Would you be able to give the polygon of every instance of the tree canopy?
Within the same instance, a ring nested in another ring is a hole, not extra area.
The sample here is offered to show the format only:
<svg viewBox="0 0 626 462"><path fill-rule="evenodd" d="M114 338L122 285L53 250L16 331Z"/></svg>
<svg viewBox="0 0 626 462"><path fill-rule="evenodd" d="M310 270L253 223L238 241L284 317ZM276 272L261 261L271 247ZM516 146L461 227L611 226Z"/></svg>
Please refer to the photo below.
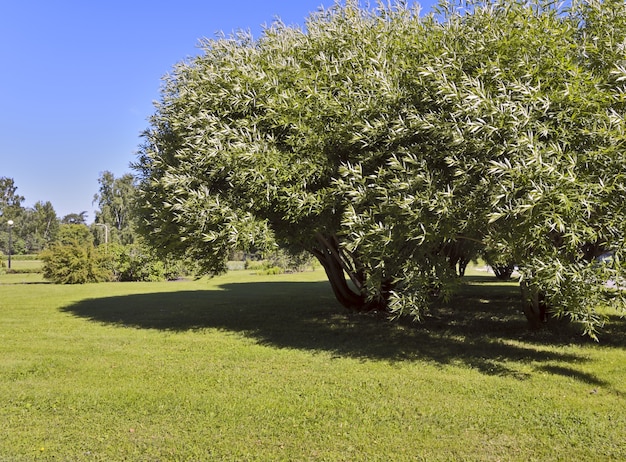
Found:
<svg viewBox="0 0 626 462"><path fill-rule="evenodd" d="M223 272L227 255L234 247L261 246L274 239L285 247L309 250L321 261L339 301L348 308L406 313L419 317L435 295L448 295L458 281L450 263L450 249L469 241L509 257L519 266L528 319L537 320L544 305L556 316L569 315L593 337L602 320L598 308L609 302L625 313L624 292L608 286L622 283L625 210L626 4L619 0L575 2L570 8L543 1L496 1L442 2L435 13L421 17L419 9L402 1L369 9L352 0L312 14L303 30L275 22L256 40L246 33L203 41L203 55L180 64L168 75L135 167L139 174L144 235L162 252L191 256L201 261L207 272ZM597 261L601 253L612 258Z"/></svg>

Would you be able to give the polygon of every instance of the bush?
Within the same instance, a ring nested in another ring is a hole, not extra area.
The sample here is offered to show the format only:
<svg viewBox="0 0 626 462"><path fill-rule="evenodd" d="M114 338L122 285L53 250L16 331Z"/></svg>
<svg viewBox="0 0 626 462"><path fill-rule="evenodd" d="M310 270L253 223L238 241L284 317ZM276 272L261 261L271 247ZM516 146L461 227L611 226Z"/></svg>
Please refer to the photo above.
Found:
<svg viewBox="0 0 626 462"><path fill-rule="evenodd" d="M115 280L123 282L136 281L161 281L166 279L166 271L165 264L154 256L150 249L143 245L139 244L132 244L128 245L118 245L109 247L111 269L114 275Z"/></svg>
<svg viewBox="0 0 626 462"><path fill-rule="evenodd" d="M255 273L260 275L265 274L280 274L285 272L279 267L274 265L273 262L266 260L246 260L244 265L244 269L253 271Z"/></svg>
<svg viewBox="0 0 626 462"><path fill-rule="evenodd" d="M201 273L200 269L197 264L198 263L188 259L168 259L164 262L165 272L165 278L168 280L175 280L184 277L194 277Z"/></svg>
<svg viewBox="0 0 626 462"><path fill-rule="evenodd" d="M245 265L245 269L249 269L255 271L259 274L278 274L300 272L306 271L308 269L313 269L313 259L309 253L305 252L292 253L286 250L280 249L268 255L268 259L256 261L246 260Z"/></svg>
<svg viewBox="0 0 626 462"><path fill-rule="evenodd" d="M41 253L41 258L43 261L43 274L44 278L58 284L77 284L101 282L112 280L112 273L108 267L107 261L107 257L90 243L82 243L74 242L72 243L57 243L53 245L47 250Z"/></svg>
<svg viewBox="0 0 626 462"><path fill-rule="evenodd" d="M37 268L20 268L14 269L16 268L12 268L10 269L6 269L6 273L9 274L33 274L42 273L41 269Z"/></svg>
<svg viewBox="0 0 626 462"><path fill-rule="evenodd" d="M109 267L116 281L124 282L137 281L153 281L173 280L185 275L193 274L194 266L192 262L177 260L170 260L164 261L159 258L152 249L141 242L137 242L127 245L110 245L107 251L109 256Z"/></svg>

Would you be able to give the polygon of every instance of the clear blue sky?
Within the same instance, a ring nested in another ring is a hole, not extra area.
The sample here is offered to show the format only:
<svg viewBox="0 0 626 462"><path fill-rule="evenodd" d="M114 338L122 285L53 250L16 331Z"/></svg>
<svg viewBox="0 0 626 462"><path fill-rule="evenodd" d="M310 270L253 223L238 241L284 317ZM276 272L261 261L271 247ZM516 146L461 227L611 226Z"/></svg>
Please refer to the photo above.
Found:
<svg viewBox="0 0 626 462"><path fill-rule="evenodd" d="M22 0L1 2L0 16L0 176L13 178L28 207L39 201L51 201L59 217L87 210L90 222L93 218L92 196L98 191L97 179L106 169L118 176L131 171L129 166L141 141L140 134L148 125L147 119L153 112L153 101L158 99L162 76L176 63L198 53L197 44L201 37L213 38L218 31L228 34L238 29L251 30L255 37L259 37L263 25L271 23L276 16L291 25L303 25L306 17L322 5L330 7L334 0ZM433 1L418 2L429 9Z"/></svg>

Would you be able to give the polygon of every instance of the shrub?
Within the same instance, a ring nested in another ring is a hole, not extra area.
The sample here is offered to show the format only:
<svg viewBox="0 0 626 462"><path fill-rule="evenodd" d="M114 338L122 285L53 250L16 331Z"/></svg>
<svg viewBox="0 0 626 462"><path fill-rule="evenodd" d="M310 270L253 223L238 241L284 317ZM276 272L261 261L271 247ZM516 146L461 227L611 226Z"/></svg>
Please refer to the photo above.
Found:
<svg viewBox="0 0 626 462"><path fill-rule="evenodd" d="M166 271L165 264L154 256L150 249L141 244L131 244L129 245L118 245L109 247L111 269L114 275L115 280L124 282L133 281L161 281L166 279Z"/></svg>
<svg viewBox="0 0 626 462"><path fill-rule="evenodd" d="M250 270L257 274L261 275L272 274L281 274L285 272L284 269L274 264L274 262L270 260L261 260L255 261L251 260L247 260L244 265L244 269Z"/></svg>
<svg viewBox="0 0 626 462"><path fill-rule="evenodd" d="M34 274L41 273L41 269L37 268L13 268L9 269L6 269L6 273L9 274Z"/></svg>
<svg viewBox="0 0 626 462"><path fill-rule="evenodd" d="M53 245L48 249L41 253L41 258L43 261L43 272L44 278L58 284L78 284L110 281L112 278L112 274L107 263L107 257L90 243L80 243L76 242L68 243L62 243L60 242Z"/></svg>

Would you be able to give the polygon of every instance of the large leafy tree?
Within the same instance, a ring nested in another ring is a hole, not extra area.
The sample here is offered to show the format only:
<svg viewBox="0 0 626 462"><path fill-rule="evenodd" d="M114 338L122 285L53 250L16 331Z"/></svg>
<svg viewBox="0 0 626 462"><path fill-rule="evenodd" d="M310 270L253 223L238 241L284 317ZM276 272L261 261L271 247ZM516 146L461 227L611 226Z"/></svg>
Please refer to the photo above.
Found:
<svg viewBox="0 0 626 462"><path fill-rule="evenodd" d="M588 1L566 9L544 1L517 2L497 1L442 2L436 15L422 16L405 2L370 10L351 0L311 15L304 31L275 23L256 41L246 34L204 42L204 56L179 64L167 78L135 169L140 173L143 230L158 250L197 257L209 272L220 272L230 249L274 238L284 246L311 251L322 263L340 303L357 310L382 309L419 316L434 294L447 294L456 285L449 254L465 241L514 258L521 268L527 317L537 322L547 305L555 315L568 315L580 321L592 337L600 320L596 308L610 298L623 309L623 292L606 289L606 280L621 281L625 210L624 119L626 99L626 8L622 0ZM609 251L614 258L600 265L594 258Z"/></svg>

